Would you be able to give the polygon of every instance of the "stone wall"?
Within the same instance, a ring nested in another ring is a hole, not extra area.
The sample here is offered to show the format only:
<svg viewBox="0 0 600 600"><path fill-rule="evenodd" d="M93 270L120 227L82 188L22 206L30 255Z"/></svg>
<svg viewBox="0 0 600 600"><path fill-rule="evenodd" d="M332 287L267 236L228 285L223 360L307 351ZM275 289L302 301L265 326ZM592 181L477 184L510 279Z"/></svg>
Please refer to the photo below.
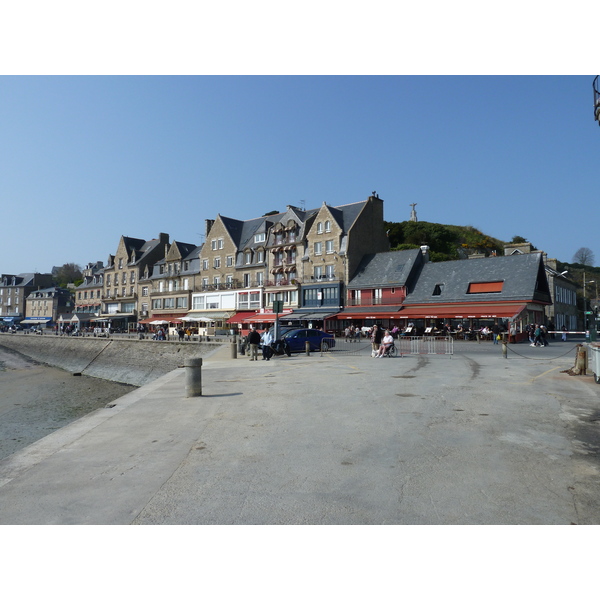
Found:
<svg viewBox="0 0 600 600"><path fill-rule="evenodd" d="M72 372L138 386L144 385L182 365L187 357L206 357L223 346L221 342L175 342L144 340L57 336L53 335L19 334L0 334L0 346L20 353L40 362Z"/></svg>

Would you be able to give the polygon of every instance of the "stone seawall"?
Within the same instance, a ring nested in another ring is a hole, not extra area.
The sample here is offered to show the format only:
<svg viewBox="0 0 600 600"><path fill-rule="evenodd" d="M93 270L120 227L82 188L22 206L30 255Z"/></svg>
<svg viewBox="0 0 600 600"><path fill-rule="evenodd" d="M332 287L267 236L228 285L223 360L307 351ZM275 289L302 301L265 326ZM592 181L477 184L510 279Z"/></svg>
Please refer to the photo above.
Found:
<svg viewBox="0 0 600 600"><path fill-rule="evenodd" d="M223 346L221 342L161 342L149 340L59 336L51 335L0 334L0 346L20 353L42 363L61 368L70 372L138 386L144 385L182 365L187 357L205 357Z"/></svg>

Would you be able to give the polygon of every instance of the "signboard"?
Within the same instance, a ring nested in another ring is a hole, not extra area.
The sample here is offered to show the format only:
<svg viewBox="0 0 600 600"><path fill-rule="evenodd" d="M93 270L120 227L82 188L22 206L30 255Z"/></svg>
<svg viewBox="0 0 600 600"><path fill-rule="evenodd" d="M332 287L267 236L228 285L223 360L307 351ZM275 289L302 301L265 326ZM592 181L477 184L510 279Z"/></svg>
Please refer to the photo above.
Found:
<svg viewBox="0 0 600 600"><path fill-rule="evenodd" d="M277 300L275 301L273 301L273 312L277 314L281 313L283 310L283 301Z"/></svg>

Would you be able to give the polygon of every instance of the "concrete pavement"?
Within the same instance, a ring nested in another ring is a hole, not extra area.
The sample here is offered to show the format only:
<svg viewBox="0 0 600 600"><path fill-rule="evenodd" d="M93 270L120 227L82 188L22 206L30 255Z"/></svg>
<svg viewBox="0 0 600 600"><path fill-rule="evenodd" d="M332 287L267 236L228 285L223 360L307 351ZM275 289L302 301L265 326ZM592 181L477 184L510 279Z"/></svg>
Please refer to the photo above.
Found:
<svg viewBox="0 0 600 600"><path fill-rule="evenodd" d="M0 462L0 524L585 524L600 523L600 425L599 388L590 377L572 377L560 372L574 365L574 344L557 342L546 349L511 345L507 360L492 343L456 342L454 356L424 355L374 360L366 353L352 353L341 342L339 353L298 355L251 363L246 356L231 360L228 344L203 361L203 397L185 398L185 370L178 369L54 433Z"/></svg>

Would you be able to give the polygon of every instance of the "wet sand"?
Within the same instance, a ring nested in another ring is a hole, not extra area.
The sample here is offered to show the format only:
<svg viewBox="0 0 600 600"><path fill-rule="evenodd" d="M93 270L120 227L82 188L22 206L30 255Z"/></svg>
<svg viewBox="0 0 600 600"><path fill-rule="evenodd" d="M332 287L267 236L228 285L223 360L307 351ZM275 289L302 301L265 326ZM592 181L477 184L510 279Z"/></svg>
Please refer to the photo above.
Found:
<svg viewBox="0 0 600 600"><path fill-rule="evenodd" d="M39 363L16 352L0 347L0 460L77 419L103 406L135 389L135 386L84 376L74 376L68 372Z"/></svg>

